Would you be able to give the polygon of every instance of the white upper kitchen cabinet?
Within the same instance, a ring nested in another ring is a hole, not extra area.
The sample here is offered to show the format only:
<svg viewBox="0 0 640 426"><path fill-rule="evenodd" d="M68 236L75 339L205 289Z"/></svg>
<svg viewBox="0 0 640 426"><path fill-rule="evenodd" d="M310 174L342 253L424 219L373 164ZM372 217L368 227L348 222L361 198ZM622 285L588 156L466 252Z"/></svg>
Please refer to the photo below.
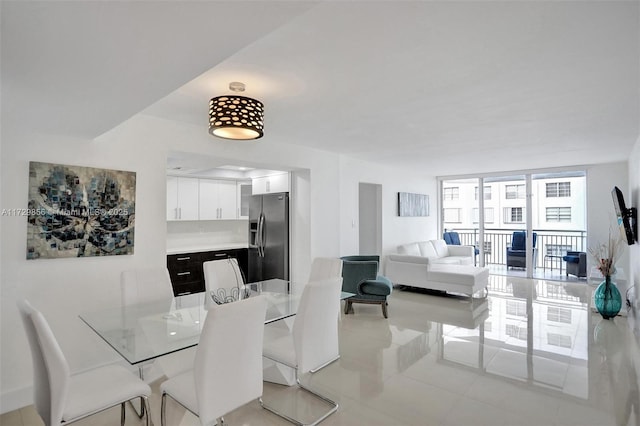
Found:
<svg viewBox="0 0 640 426"><path fill-rule="evenodd" d="M261 177L252 178L252 192L254 195L259 194L278 193L283 192L289 192L290 188L289 172L284 172L282 173Z"/></svg>
<svg viewBox="0 0 640 426"><path fill-rule="evenodd" d="M248 181L244 182L240 181L237 184L237 215L238 219L249 219L249 209L250 201L252 194L252 183Z"/></svg>
<svg viewBox="0 0 640 426"><path fill-rule="evenodd" d="M199 220L224 220L237 219L237 186L236 181L226 180L199 179Z"/></svg>
<svg viewBox="0 0 640 426"><path fill-rule="evenodd" d="M198 203L199 183L197 178L187 178L183 177L167 176L167 220L198 220Z"/></svg>

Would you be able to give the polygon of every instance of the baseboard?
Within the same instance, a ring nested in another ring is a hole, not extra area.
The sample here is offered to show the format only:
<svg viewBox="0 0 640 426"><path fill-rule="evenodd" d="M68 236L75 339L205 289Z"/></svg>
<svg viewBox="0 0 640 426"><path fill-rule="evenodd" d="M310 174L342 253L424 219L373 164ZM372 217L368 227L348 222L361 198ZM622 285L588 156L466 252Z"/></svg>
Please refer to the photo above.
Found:
<svg viewBox="0 0 640 426"><path fill-rule="evenodd" d="M26 387L3 392L0 397L0 414L4 414L33 404L33 386L28 386Z"/></svg>

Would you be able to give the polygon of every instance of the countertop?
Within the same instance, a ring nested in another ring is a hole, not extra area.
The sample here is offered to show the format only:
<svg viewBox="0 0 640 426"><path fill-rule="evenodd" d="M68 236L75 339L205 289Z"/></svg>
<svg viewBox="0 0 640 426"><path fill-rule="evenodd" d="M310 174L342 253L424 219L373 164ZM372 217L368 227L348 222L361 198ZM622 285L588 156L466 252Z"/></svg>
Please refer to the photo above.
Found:
<svg viewBox="0 0 640 426"><path fill-rule="evenodd" d="M172 247L167 247L167 254L169 255L186 253L190 253L211 251L224 250L235 249L248 248L248 243L235 243L202 243L171 246Z"/></svg>

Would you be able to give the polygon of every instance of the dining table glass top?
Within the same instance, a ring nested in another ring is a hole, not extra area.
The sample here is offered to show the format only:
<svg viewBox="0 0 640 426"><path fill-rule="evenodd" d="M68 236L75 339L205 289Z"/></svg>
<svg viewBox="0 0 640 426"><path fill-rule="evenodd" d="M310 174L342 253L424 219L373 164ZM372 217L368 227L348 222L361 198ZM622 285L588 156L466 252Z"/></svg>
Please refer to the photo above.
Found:
<svg viewBox="0 0 640 426"><path fill-rule="evenodd" d="M197 345L207 312L205 308L205 297L211 297L208 293L203 292L175 297L173 299L157 302L113 307L80 314L80 318L117 352L132 365L143 363L164 355ZM274 279L244 285L247 292L241 292L246 296L262 295L267 300L266 324L294 316L297 311L304 286L294 284L284 280ZM341 299L352 297L352 293L342 292Z"/></svg>

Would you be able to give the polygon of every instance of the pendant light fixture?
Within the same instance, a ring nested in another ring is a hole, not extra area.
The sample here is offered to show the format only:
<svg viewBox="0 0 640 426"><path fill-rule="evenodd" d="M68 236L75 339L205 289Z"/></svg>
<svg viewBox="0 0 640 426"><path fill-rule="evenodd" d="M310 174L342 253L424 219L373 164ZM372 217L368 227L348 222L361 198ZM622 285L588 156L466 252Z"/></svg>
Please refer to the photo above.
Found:
<svg viewBox="0 0 640 426"><path fill-rule="evenodd" d="M251 140L263 137L263 129L264 107L262 103L255 99L243 96L233 94L211 98L209 106L209 134L226 139L239 140ZM245 88L244 83L238 82L232 82L228 85L231 92L238 93L244 92Z"/></svg>

